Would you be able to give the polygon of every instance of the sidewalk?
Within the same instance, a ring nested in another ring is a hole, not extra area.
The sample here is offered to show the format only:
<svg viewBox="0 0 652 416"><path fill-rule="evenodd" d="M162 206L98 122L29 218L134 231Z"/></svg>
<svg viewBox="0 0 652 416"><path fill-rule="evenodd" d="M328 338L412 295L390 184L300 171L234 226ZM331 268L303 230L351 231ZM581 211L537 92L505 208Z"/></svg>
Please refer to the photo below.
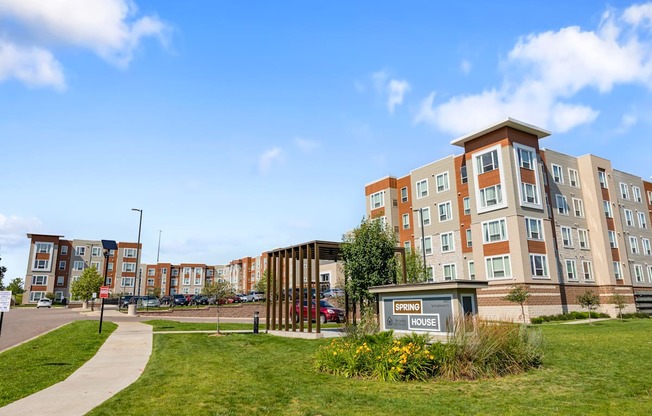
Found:
<svg viewBox="0 0 652 416"><path fill-rule="evenodd" d="M39 392L12 403L0 409L0 415L9 415L13 416L28 415L55 414L59 416L75 416L85 414L137 380L146 366L152 351L152 326L143 323L118 321L118 327L109 337L98 351L96 355L65 380ZM118 312L105 311L105 317L109 314Z"/></svg>

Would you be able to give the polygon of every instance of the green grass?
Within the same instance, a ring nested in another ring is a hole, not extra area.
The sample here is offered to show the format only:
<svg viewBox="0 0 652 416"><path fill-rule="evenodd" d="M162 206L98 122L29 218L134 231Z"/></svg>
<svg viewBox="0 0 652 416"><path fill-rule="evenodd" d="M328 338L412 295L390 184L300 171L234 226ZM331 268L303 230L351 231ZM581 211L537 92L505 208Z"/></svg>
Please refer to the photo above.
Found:
<svg viewBox="0 0 652 416"><path fill-rule="evenodd" d="M142 322L153 326L153 331L157 332L162 331L191 331L216 330L216 322L182 322L167 320L150 320ZM233 330L249 330L253 331L253 323L228 323L220 322L220 331ZM341 325L334 323L330 323L325 325L320 325L324 328L336 328ZM265 329L266 325L262 322L259 327L261 331Z"/></svg>
<svg viewBox="0 0 652 416"><path fill-rule="evenodd" d="M4 352L0 356L0 407L44 389L65 379L93 356L107 338L118 326L111 322L104 322L102 334L98 334L98 321L76 321L33 340Z"/></svg>
<svg viewBox="0 0 652 416"><path fill-rule="evenodd" d="M549 325L541 327L544 334L544 367L521 375L471 382L422 382L394 383L346 378L315 372L314 354L320 346L330 342L283 338L266 335L229 335L214 338L205 334L155 335L153 354L145 371L138 381L93 411L92 415L157 415L164 414L187 415L397 415L467 414L534 415L649 415L652 411L652 322L645 320L617 321L613 320L586 325Z"/></svg>

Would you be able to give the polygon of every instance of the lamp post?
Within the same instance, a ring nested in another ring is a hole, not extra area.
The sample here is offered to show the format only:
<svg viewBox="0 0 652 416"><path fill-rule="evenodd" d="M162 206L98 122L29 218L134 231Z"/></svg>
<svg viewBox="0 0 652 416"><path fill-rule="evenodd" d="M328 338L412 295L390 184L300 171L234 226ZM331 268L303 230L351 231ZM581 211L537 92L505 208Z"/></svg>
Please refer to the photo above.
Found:
<svg viewBox="0 0 652 416"><path fill-rule="evenodd" d="M158 246L157 251L157 266L159 262L160 247L161 237L162 230L158 230L159 232Z"/></svg>
<svg viewBox="0 0 652 416"><path fill-rule="evenodd" d="M117 245L115 241L111 240L102 240L102 244L104 251L105 262L104 275L104 279L103 286L107 286L108 264L109 259L111 251L117 249ZM103 316L104 308L105 298L101 296L101 311L99 327L99 332L101 335L102 329Z"/></svg>
<svg viewBox="0 0 652 416"><path fill-rule="evenodd" d="M423 215L423 208L418 208L420 209L413 209L413 212L419 212L419 214L421 230L422 237L421 242L421 248L423 257L423 261L424 269L426 268L426 259L425 246L424 248L425 242L424 228Z"/></svg>
<svg viewBox="0 0 652 416"><path fill-rule="evenodd" d="M142 209L132 208L132 212L133 211L139 212L139 222L138 235L137 246L136 267L134 273L134 293L132 299L131 297L129 312L128 310L128 315L136 315L136 306L137 302L136 297L137 296L136 291L136 280L138 277L138 273L140 254L140 243L142 223L142 217L143 211Z"/></svg>
<svg viewBox="0 0 652 416"><path fill-rule="evenodd" d="M88 269L92 267L92 261L94 244L92 242L90 245L88 244L85 246L90 248L89 253ZM94 311L94 302L95 298L92 298L91 301L91 311Z"/></svg>

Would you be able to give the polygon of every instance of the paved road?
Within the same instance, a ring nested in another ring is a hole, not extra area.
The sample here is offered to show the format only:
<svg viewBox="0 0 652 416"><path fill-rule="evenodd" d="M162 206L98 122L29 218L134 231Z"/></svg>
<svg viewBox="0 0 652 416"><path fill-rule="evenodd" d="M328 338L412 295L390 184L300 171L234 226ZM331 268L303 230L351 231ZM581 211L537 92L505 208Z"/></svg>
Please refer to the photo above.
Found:
<svg viewBox="0 0 652 416"><path fill-rule="evenodd" d="M60 308L16 308L4 313L2 329L0 336L0 351L1 351L72 321L86 319L98 319L78 313L80 310Z"/></svg>

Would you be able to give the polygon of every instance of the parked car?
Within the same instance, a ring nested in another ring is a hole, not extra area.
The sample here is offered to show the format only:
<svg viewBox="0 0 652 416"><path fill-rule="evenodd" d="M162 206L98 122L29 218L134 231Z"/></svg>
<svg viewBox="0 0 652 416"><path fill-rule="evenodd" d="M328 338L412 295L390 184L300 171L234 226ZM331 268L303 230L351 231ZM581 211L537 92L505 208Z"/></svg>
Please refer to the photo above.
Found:
<svg viewBox="0 0 652 416"><path fill-rule="evenodd" d="M174 301L172 296L163 296L160 300L160 304L163 305L171 305L173 302Z"/></svg>
<svg viewBox="0 0 652 416"><path fill-rule="evenodd" d="M319 317L322 324L329 322L345 322L345 311L334 306L329 302L325 300L320 300L320 306ZM299 322L302 317L306 321L308 317L308 302L304 301L301 308L298 301L295 305L295 316L296 322ZM316 303L314 299L311 302L312 308L311 315L316 321Z"/></svg>
<svg viewBox="0 0 652 416"><path fill-rule="evenodd" d="M127 296L123 296L120 298L120 302L119 304L120 308L127 308L128 306L132 301L132 299L135 297L132 295L125 295ZM139 300L138 299L138 297L136 297L135 301Z"/></svg>
<svg viewBox="0 0 652 416"><path fill-rule="evenodd" d="M173 296L173 304L176 306L183 306L187 305L187 303L186 296L182 294L176 294L174 295Z"/></svg>
<svg viewBox="0 0 652 416"><path fill-rule="evenodd" d="M193 305L208 305L209 303L209 298L203 295L194 295L192 299L190 304Z"/></svg>
<svg viewBox="0 0 652 416"><path fill-rule="evenodd" d="M233 296L238 299L238 302L246 302L247 300L246 295L245 295L241 293L237 293Z"/></svg>
<svg viewBox="0 0 652 416"><path fill-rule="evenodd" d="M323 297L325 298L332 297L341 297L345 296L345 293L343 289L337 288L333 288L328 290L327 290L323 293Z"/></svg>
<svg viewBox="0 0 652 416"><path fill-rule="evenodd" d="M37 305L36 304L37 309L42 307L51 308L52 304L52 301L48 298L42 298L38 300Z"/></svg>
<svg viewBox="0 0 652 416"><path fill-rule="evenodd" d="M160 307L160 302L158 298L151 296L141 296L138 301L140 306L145 307Z"/></svg>
<svg viewBox="0 0 652 416"><path fill-rule="evenodd" d="M250 291L246 297L246 302L251 302L262 301L266 299L265 294L264 292L252 291Z"/></svg>

